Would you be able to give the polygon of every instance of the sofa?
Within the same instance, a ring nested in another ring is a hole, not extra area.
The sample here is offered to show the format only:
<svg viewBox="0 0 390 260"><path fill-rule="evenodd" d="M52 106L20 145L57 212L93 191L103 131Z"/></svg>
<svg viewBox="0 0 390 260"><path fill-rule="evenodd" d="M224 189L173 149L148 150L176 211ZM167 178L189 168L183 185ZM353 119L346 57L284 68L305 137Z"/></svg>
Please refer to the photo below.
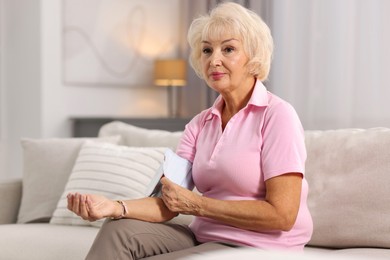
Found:
<svg viewBox="0 0 390 260"><path fill-rule="evenodd" d="M19 179L4 180L0 182L0 259L14 260L21 259L57 260L84 259L102 223L101 221L90 223L76 217L66 209L66 193L70 191L91 192L101 193L114 199L121 198L137 198L142 196L163 158L164 149L175 149L182 133L139 128L119 121L114 121L102 126L97 138L73 138L27 139L21 140L23 155L23 177ZM369 129L346 129L315 131L305 131L305 139L308 155L306 163L306 175L309 185L308 204L313 217L314 229L312 238L302 253L265 251L252 248L243 248L212 252L202 255L184 257L183 259L259 259L263 258L270 259L329 259L390 259L390 188L390 128L371 128ZM191 216L180 215L171 221L177 223L189 223ZM118 177L122 173L127 175L125 180ZM118 168L118 164L125 165L124 169Z"/></svg>

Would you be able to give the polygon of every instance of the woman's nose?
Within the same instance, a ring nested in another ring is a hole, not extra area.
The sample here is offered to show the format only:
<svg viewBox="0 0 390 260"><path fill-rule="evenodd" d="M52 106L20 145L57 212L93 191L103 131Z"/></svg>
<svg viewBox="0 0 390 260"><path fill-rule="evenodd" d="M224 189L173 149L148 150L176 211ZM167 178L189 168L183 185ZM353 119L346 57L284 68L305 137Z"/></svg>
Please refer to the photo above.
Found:
<svg viewBox="0 0 390 260"><path fill-rule="evenodd" d="M221 66L222 64L221 56L220 53L216 52L215 51L211 57L210 65L213 66Z"/></svg>

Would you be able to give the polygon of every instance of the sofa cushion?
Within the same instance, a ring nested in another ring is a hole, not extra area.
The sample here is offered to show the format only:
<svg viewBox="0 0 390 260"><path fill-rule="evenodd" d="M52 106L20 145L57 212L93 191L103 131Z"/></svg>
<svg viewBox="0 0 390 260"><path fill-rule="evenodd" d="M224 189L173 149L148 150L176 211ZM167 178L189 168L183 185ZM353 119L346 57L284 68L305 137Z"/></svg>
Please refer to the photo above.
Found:
<svg viewBox="0 0 390 260"><path fill-rule="evenodd" d="M101 137L114 135L118 135L122 136L120 144L128 146L149 147L166 147L170 148L175 151L179 141L182 135L182 131L172 132L163 130L151 129L147 129L138 127L118 121L113 121L102 126L99 131L99 136Z"/></svg>
<svg viewBox="0 0 390 260"><path fill-rule="evenodd" d="M91 140L91 138L49 138L50 139L22 139L21 143L23 151L23 183L21 204L18 215L18 223L39 222L48 222L52 215L56 207L58 201L63 191L79 151L83 143L87 140ZM120 138L119 136L100 138L92 138L99 141L103 142L118 143Z"/></svg>
<svg viewBox="0 0 390 260"><path fill-rule="evenodd" d="M305 255L321 255L330 259L341 259L343 260L348 259L359 260L357 259L376 260L386 260L390 259L390 250L383 248L373 248L375 247L369 248L368 247L362 248L358 248L360 247L355 248L337 249L337 250L329 248L316 247L306 246L304 250ZM316 260L318 258L311 258Z"/></svg>
<svg viewBox="0 0 390 260"><path fill-rule="evenodd" d="M354 247L390 247L390 233L388 229L390 225L390 208L389 204L390 190L388 186L390 182L390 129L384 128L363 129L346 129L322 131L305 131L305 138L308 156L306 163L306 177L309 184L309 190L308 205L313 218L314 230L312 238L308 245L339 248Z"/></svg>
<svg viewBox="0 0 390 260"><path fill-rule="evenodd" d="M0 225L0 259L24 260L27 259L54 260L86 259L85 258L99 230L92 227L81 227L54 225L46 223L31 223L29 224L22 224Z"/></svg>
<svg viewBox="0 0 390 260"><path fill-rule="evenodd" d="M389 259L389 250L383 249L366 248L346 250L307 250L303 253L299 252L287 251L263 250L249 247L222 247L219 249L214 245L208 246L207 243L200 246L204 252L195 252L189 255L188 251L179 251L169 254L170 259L201 260L234 260L238 259L253 260L261 259L272 260L326 260L330 259L335 260L382 260ZM156 257L150 257L148 258L143 258L143 260L156 260Z"/></svg>
<svg viewBox="0 0 390 260"><path fill-rule="evenodd" d="M1 180L0 183L0 220L0 224L16 223L17 219L18 212L20 205L21 198L22 192L22 179L8 179L6 180Z"/></svg>
<svg viewBox="0 0 390 260"><path fill-rule="evenodd" d="M145 197L150 184L156 174L158 174L157 170L160 166L164 158L164 153L167 148L137 147L131 147L100 143L90 142L86 142L81 149L65 189L59 201L56 209L50 221L51 224L86 225L90 225L100 227L104 220L93 222L86 221L67 209L67 194L76 192L84 194L90 193L103 195L108 198L113 200L126 199L135 199Z"/></svg>

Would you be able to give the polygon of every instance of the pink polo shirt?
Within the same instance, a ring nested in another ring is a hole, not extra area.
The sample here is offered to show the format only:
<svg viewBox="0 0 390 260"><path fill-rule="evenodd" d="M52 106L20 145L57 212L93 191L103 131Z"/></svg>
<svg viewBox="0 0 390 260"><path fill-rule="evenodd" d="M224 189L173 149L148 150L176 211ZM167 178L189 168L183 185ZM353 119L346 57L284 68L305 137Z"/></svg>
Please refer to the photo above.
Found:
<svg viewBox="0 0 390 260"><path fill-rule="evenodd" d="M205 110L196 116L187 124L182 138L177 149L177 154L193 163L192 175L197 189L206 197L223 200L264 200L266 195L265 180L289 172L299 172L304 174L304 167L306 156L303 131L299 118L292 106L280 98L267 91L261 82L257 81L251 97L247 105L231 118L222 132L221 123L221 109L224 102L220 95L211 108ZM277 230L260 232L245 230L208 218L196 217L190 226L198 241L203 242L218 241L229 242L267 249L293 249L302 250L304 245L309 241L312 233L312 220L307 205L308 186L304 177L302 187L300 208L296 222L292 230L286 232Z"/></svg>

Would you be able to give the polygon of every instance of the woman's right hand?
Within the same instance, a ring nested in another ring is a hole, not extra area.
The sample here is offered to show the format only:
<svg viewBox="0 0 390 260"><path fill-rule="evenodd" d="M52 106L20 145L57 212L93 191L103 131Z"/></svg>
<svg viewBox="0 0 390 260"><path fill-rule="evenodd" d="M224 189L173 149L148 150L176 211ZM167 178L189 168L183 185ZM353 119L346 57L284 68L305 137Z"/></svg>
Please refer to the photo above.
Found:
<svg viewBox="0 0 390 260"><path fill-rule="evenodd" d="M68 204L67 208L71 211L85 220L91 221L95 221L103 218L110 217L116 217L120 215L122 209L120 205L114 201L110 200L105 197L100 195L90 194L69 193L67 197Z"/></svg>

